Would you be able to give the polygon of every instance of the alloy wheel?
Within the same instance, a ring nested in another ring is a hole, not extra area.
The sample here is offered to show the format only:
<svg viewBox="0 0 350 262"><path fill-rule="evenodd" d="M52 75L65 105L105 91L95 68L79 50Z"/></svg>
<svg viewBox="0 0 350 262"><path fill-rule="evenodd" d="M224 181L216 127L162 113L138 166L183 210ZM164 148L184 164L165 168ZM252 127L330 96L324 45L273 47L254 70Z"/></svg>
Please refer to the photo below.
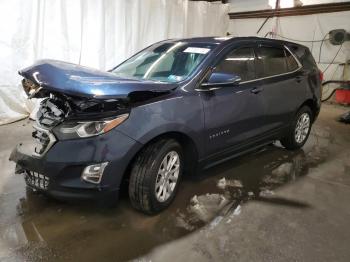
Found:
<svg viewBox="0 0 350 262"><path fill-rule="evenodd" d="M295 141L300 144L303 143L307 136L310 128L310 117L308 113L302 113L297 121L297 122L295 130Z"/></svg>
<svg viewBox="0 0 350 262"><path fill-rule="evenodd" d="M159 202L165 202L171 196L175 189L178 180L180 168L180 159L179 154L175 151L169 151L165 156L162 161L157 174L155 189L155 193L156 197Z"/></svg>

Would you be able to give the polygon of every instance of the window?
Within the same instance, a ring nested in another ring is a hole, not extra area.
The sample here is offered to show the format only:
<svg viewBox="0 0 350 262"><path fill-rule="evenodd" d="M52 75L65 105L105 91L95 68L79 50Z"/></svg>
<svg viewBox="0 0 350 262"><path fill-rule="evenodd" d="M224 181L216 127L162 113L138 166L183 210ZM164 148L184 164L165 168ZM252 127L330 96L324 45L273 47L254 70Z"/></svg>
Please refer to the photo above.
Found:
<svg viewBox="0 0 350 262"><path fill-rule="evenodd" d="M210 52L214 45L210 44L175 42L171 42L165 43L156 44L144 50L127 60L111 71L120 77L129 78L144 79L157 81L170 82L177 82L183 80L192 73Z"/></svg>
<svg viewBox="0 0 350 262"><path fill-rule="evenodd" d="M303 50L299 52L299 61L303 64L304 68L309 69L317 69L317 65L311 53L308 49L304 48Z"/></svg>
<svg viewBox="0 0 350 262"><path fill-rule="evenodd" d="M287 63L285 55L284 49L280 48L268 47L259 47L258 50L258 60L261 67L261 72L259 72L259 77L266 77L281 74L286 73L290 71L287 66Z"/></svg>
<svg viewBox="0 0 350 262"><path fill-rule="evenodd" d="M246 81L251 80L255 78L254 55L252 48L239 48L241 49L236 49L229 53L223 60L219 62L214 71L214 72L234 74L240 76L242 81Z"/></svg>
<svg viewBox="0 0 350 262"><path fill-rule="evenodd" d="M299 66L297 62L291 53L287 50L285 50L286 58L288 69L288 71L293 71L297 69L298 69Z"/></svg>

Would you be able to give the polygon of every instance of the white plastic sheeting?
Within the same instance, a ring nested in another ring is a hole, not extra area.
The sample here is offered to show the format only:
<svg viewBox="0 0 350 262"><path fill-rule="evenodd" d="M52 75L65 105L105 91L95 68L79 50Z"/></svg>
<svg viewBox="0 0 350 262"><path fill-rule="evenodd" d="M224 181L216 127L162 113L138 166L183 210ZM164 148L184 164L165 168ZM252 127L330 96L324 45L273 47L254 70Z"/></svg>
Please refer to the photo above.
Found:
<svg viewBox="0 0 350 262"><path fill-rule="evenodd" d="M28 101L20 85L21 77L17 74L18 70L32 64L35 60L44 58L57 59L93 67L104 70L109 69L122 61L135 52L153 43L164 39L197 36L210 36L225 35L228 25L228 6L220 3L192 2L185 0L85 0L78 1L65 0L0 0L0 125L26 117L33 109L36 103L32 101Z"/></svg>

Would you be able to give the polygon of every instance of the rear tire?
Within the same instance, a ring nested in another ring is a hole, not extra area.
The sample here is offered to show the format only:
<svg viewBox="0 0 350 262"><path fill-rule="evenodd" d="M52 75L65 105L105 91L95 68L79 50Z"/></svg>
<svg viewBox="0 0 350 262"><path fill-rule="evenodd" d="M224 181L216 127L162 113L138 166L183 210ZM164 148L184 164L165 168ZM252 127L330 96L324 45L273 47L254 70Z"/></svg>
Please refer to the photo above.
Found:
<svg viewBox="0 0 350 262"><path fill-rule="evenodd" d="M280 141L283 146L287 149L289 150L293 150L300 149L306 142L309 136L311 130L312 124L312 115L311 109L307 106L303 106L297 113L295 118L288 131L286 136L282 139Z"/></svg>
<svg viewBox="0 0 350 262"><path fill-rule="evenodd" d="M133 207L147 214L155 214L163 210L170 205L176 194L183 170L183 156L182 149L178 142L172 139L161 139L149 145L140 152L136 159L131 171L129 186L129 196Z"/></svg>

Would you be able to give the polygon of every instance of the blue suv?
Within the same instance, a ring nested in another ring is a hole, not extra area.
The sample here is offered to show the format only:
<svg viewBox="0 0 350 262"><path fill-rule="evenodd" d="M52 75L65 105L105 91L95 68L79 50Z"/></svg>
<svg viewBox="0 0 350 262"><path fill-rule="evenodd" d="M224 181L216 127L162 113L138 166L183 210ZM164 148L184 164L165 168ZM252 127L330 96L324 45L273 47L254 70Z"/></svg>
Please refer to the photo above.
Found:
<svg viewBox="0 0 350 262"><path fill-rule="evenodd" d="M24 174L27 185L59 199L85 199L102 200L108 198L116 201L121 187L127 186L132 206L146 213L153 214L165 209L174 198L182 176L196 174L197 170L207 168L278 140L288 149L293 150L302 147L308 138L312 124L319 114L322 76L308 48L298 44L277 40L252 37L232 38L208 37L199 38L168 40L156 43L139 52L108 72L96 70L74 64L52 60L42 60L18 73L23 77L22 85L28 96L42 99L30 143L20 143L11 154L10 160L17 162L16 172Z"/></svg>

